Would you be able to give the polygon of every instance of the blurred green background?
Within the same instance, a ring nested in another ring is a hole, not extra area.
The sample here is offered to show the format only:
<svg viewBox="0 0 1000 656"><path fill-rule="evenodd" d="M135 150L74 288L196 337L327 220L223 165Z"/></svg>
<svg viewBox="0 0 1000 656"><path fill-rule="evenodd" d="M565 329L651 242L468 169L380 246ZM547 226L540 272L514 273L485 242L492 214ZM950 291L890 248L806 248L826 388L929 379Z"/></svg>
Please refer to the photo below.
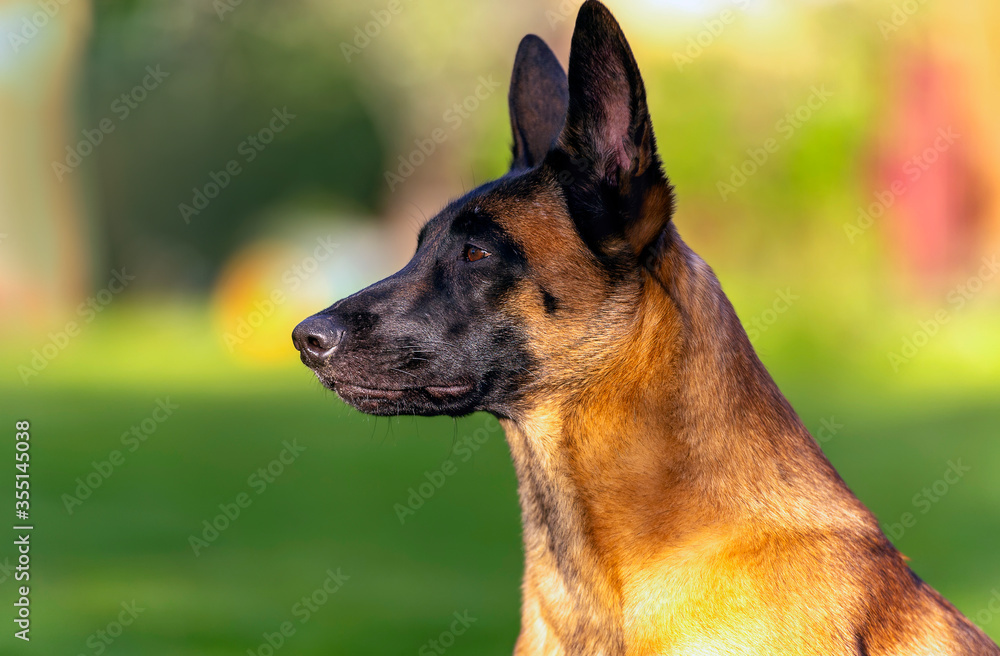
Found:
<svg viewBox="0 0 1000 656"><path fill-rule="evenodd" d="M0 640L2 653L131 654L510 654L517 633L521 553L515 480L506 445L488 417L375 420L346 408L299 364L288 335L297 321L403 265L412 252L418 227L450 197L502 173L510 155L505 92L517 42L528 31L546 38L565 64L577 2L364 0L352 3L178 0L0 2L0 412L9 458L0 488L14 487L14 421L32 422L32 642L16 641L10 621ZM996 639L1000 637L1000 287L996 261L1000 248L1000 8L987 0L952 5L882 0L742 1L633 0L609 2L629 37L644 74L663 160L679 194L679 231L716 270L768 368L842 474L919 573ZM0 598L12 617L15 594L13 533L6 530L0 557ZM422 485L427 499L401 522L399 510ZM457 469L439 488L428 483L450 458ZM475 619L461 635L448 636L456 613ZM427 139L439 128L447 138L428 152ZM944 482L952 466L964 472L955 484Z"/></svg>

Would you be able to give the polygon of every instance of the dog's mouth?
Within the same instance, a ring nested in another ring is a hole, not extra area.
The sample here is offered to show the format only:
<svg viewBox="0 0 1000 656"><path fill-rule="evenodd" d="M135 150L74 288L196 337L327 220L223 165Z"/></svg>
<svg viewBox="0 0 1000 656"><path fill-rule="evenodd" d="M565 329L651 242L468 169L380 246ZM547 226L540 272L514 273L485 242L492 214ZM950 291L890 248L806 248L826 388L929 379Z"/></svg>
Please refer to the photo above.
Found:
<svg viewBox="0 0 1000 656"><path fill-rule="evenodd" d="M466 382L405 386L377 384L367 381L353 381L332 379L316 372L323 385L334 391L345 403L365 413L380 415L413 414L440 414L443 410L461 408L469 404L476 388L474 384Z"/></svg>
<svg viewBox="0 0 1000 656"><path fill-rule="evenodd" d="M338 381L332 381L332 387L342 398L349 397L365 397L371 399L397 401L415 392L422 392L433 398L444 400L460 397L472 391L474 385L468 384L438 385L430 385L418 387L407 387L399 389L368 387L348 382Z"/></svg>

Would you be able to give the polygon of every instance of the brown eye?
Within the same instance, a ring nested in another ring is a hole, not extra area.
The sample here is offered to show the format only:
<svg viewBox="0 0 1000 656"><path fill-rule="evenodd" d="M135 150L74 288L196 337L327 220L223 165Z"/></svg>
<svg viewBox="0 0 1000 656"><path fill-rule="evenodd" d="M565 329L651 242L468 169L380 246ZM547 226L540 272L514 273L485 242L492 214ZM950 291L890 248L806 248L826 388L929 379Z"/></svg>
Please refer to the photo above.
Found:
<svg viewBox="0 0 1000 656"><path fill-rule="evenodd" d="M464 259L469 262L474 262L489 257L491 253L475 246L470 245L465 247L464 255Z"/></svg>

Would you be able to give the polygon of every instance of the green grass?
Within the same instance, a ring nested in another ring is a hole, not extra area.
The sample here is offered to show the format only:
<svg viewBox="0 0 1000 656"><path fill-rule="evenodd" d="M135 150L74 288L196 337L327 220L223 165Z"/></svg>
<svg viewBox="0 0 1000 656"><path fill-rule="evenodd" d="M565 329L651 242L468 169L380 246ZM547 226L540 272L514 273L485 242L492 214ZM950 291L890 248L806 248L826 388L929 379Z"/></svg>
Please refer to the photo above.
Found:
<svg viewBox="0 0 1000 656"><path fill-rule="evenodd" d="M33 645L21 645L6 631L0 642L2 653L98 654L86 640L115 620L124 601L145 609L107 650L107 654L177 654L246 655L288 619L296 629L279 654L413 654L448 628L455 610L478 618L448 654L510 654L517 633L521 558L515 479L505 443L499 430L444 483L404 525L393 508L448 458L455 443L486 425L487 417L375 420L349 410L300 367L248 368L232 361L194 328L161 339L156 368L144 369L132 319L82 337L26 388L15 379L3 385L2 423L12 433L15 418L32 421L33 543L32 559ZM995 475L1000 468L1000 404L986 391L899 390L888 385L832 383L834 372L822 369L807 378L777 353L769 365L808 426L817 431L825 418L843 426L823 447L853 489L885 523L912 511L918 520L897 542L916 571L972 617L987 607L993 589L1000 589L1000 486ZM122 450L121 434L150 415L159 397L180 407L70 515L61 500L114 449ZM253 502L197 557L188 538L244 491ZM912 503L914 495L940 478L951 459L973 468L923 515ZM321 586L329 568L350 577L304 625L292 614L294 604ZM278 457L287 439L306 448L260 495L248 483L248 476ZM9 610L15 592L14 580L0 582L0 597ZM26 351L10 349L4 367L10 372ZM1000 616L983 627L1000 639ZM7 539L0 558L13 556Z"/></svg>

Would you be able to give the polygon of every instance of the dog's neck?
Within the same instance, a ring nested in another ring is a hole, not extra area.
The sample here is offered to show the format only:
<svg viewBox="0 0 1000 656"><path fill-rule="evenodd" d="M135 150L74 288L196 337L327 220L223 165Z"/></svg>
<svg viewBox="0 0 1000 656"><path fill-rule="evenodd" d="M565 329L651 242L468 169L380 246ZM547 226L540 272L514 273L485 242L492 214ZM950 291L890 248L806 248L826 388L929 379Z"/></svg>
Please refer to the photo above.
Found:
<svg viewBox="0 0 1000 656"><path fill-rule="evenodd" d="M816 512L815 498L852 497L758 359L728 300L709 267L677 239L646 283L630 340L618 349L622 354L583 389L569 396L554 395L519 418L503 420L518 476L526 556L524 620L558 624L559 606L566 608L565 620L594 626L561 626L562 638L608 635L608 644L579 644L580 653L615 653L622 629L623 588L629 587L627 579L655 561L681 556L686 544L699 535L724 535L753 520L776 526L807 526L818 521L836 522L864 511L848 501L837 511Z"/></svg>

